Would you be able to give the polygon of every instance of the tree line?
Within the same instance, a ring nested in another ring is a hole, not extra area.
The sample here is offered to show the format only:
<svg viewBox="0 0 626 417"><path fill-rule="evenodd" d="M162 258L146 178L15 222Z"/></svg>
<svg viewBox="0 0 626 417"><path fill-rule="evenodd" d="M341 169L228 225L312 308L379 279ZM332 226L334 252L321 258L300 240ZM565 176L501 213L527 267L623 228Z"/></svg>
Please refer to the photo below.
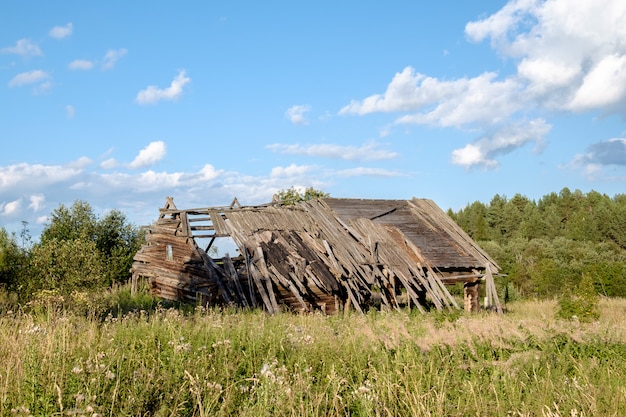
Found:
<svg viewBox="0 0 626 417"><path fill-rule="evenodd" d="M552 297L575 291L585 279L592 282L597 294L626 297L626 194L619 194L612 197L593 191L585 193L564 188L558 193L550 193L535 201L519 194L509 198L496 194L488 204L477 201L456 212L449 210L448 214L498 262L506 276L504 280L510 296L537 297Z"/></svg>

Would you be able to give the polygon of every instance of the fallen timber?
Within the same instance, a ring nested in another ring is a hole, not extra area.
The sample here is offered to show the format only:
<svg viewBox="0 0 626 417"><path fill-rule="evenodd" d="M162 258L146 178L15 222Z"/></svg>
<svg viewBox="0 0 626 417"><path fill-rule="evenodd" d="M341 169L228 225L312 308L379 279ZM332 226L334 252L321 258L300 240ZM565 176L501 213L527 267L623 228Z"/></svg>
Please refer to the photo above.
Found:
<svg viewBox="0 0 626 417"><path fill-rule="evenodd" d="M207 305L227 305L249 308L261 307L271 314L286 310L308 312L319 310L329 315L352 308L360 312L373 307L396 309L409 306L420 310L460 308L445 285L463 282L465 290L465 310L475 311L479 308L478 283L484 283L488 305L501 312L493 278L500 268L481 248L432 201L424 199L399 200L317 199L290 205L274 203L258 206L240 206L236 198L229 207L178 209L171 197L167 197L158 219L147 229L145 245L137 252L131 270L134 287L139 279L148 279L153 295L170 300L195 302ZM215 238L230 237L237 247L237 256L226 255L218 260L207 255ZM211 239L206 250L198 245L197 239Z"/></svg>

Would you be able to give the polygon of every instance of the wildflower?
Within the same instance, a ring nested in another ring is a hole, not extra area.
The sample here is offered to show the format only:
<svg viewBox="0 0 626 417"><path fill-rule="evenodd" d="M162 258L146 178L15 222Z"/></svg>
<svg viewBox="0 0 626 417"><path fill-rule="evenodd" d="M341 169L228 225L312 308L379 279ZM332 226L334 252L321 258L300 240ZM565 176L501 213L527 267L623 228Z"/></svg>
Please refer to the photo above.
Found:
<svg viewBox="0 0 626 417"><path fill-rule="evenodd" d="M12 408L11 411L11 413L16 414L30 414L30 410L26 407L22 405L16 408Z"/></svg>
<svg viewBox="0 0 626 417"><path fill-rule="evenodd" d="M75 366L74 366L71 372L74 374L78 375L78 374L82 373L83 369L79 366L77 365Z"/></svg>
<svg viewBox="0 0 626 417"><path fill-rule="evenodd" d="M109 369L106 374L106 378L112 380L115 378L115 374L111 371Z"/></svg>
<svg viewBox="0 0 626 417"><path fill-rule="evenodd" d="M231 343L232 342L228 339L226 339L222 341L218 341L212 344L212 348L215 349L220 346L223 346L227 348L230 347Z"/></svg>
<svg viewBox="0 0 626 417"><path fill-rule="evenodd" d="M184 344L175 345L174 348L174 352L176 353L183 352L187 352L191 350L191 344L189 343L182 343Z"/></svg>
<svg viewBox="0 0 626 417"><path fill-rule="evenodd" d="M377 401L378 399L377 395L373 392L372 386L369 380L365 380L362 385L353 391L353 395L362 397L364 399L370 401Z"/></svg>
<svg viewBox="0 0 626 417"><path fill-rule="evenodd" d="M221 384L212 382L207 382L207 388L211 390L221 391L222 389L223 388Z"/></svg>
<svg viewBox="0 0 626 417"><path fill-rule="evenodd" d="M269 364L265 363L264 364L260 372L261 376L273 380L276 378L273 372L272 373L272 368Z"/></svg>

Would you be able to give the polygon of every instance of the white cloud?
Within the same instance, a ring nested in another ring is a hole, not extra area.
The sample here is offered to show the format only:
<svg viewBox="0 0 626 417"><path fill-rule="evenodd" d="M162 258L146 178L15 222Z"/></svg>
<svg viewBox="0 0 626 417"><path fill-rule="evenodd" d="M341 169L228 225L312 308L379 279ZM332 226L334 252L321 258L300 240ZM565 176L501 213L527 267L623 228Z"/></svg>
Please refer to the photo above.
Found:
<svg viewBox="0 0 626 417"><path fill-rule="evenodd" d="M17 41L15 46L2 48L0 51L3 53L14 54L20 55L24 57L36 56L40 56L44 55L38 45L27 39L21 39Z"/></svg>
<svg viewBox="0 0 626 417"><path fill-rule="evenodd" d="M392 159L398 156L398 153L379 149L379 145L375 142L369 142L359 147L353 146L346 146L334 144L312 144L308 145L290 144L292 145L276 143L265 146L274 152L286 154L304 155L309 156L348 160L379 160Z"/></svg>
<svg viewBox="0 0 626 417"><path fill-rule="evenodd" d="M510 2L498 12L483 20L467 23L466 32L471 40L480 41L490 37L492 46L505 55L520 59L517 76L530 82L525 93L530 97L537 99L536 106L577 111L597 110L616 111L626 115L625 106L615 106L626 101L626 44L620 40L626 39L626 3L619 0L581 0L574 2L563 0L540 1L534 0L519 0Z"/></svg>
<svg viewBox="0 0 626 417"><path fill-rule="evenodd" d="M30 84L36 83L50 78L49 74L44 71L40 70L34 70L25 72L18 74L9 81L8 86L11 87L17 87L25 85Z"/></svg>
<svg viewBox="0 0 626 417"><path fill-rule="evenodd" d="M457 93L459 86L468 82L463 79L451 82L443 81L415 72L414 68L408 66L400 73L396 73L384 94L376 94L359 101L354 100L340 110L339 114L356 114L363 115L375 112L392 112L416 110L451 96Z"/></svg>
<svg viewBox="0 0 626 417"><path fill-rule="evenodd" d="M521 89L519 84L513 77L498 82L496 73L485 73L473 78L462 78L451 81L443 81L418 73L411 67L406 67L402 72L396 74L383 95L376 94L359 101L354 101L340 110L340 114L357 114L361 115L377 112L404 112L426 110L397 118L397 123L410 123L460 127L466 124L477 122L497 122L518 110L523 103L512 98Z"/></svg>
<svg viewBox="0 0 626 417"><path fill-rule="evenodd" d="M473 124L486 125L496 124L509 117L516 112L522 109L525 104L523 97L520 93L521 87L516 78L510 77L502 81L496 80L498 74L492 73L484 73L471 79L462 78L453 83L453 94L447 94L433 104L427 111L402 116L397 119L396 123L424 124L462 128Z"/></svg>
<svg viewBox="0 0 626 417"><path fill-rule="evenodd" d="M41 189L47 185L56 183L69 181L77 177L83 172L81 168L77 167L72 163L65 166L57 165L44 165L38 164L32 165L22 163L6 166L0 166L0 191L15 190L21 190L25 191Z"/></svg>
<svg viewBox="0 0 626 417"><path fill-rule="evenodd" d="M480 42L487 38L491 38L493 48L502 48L508 41L509 36L512 31L519 28L520 24L524 23L524 17L538 8L540 4L540 0L511 0L502 9L485 19L467 23L465 29L466 34L473 42Z"/></svg>
<svg viewBox="0 0 626 417"><path fill-rule="evenodd" d="M90 70L94 67L94 63L92 61L86 60L79 60L79 59L71 62L68 66L69 69L76 70Z"/></svg>
<svg viewBox="0 0 626 417"><path fill-rule="evenodd" d="M162 159L166 154L166 144L162 141L154 141L156 142L151 142L148 146L141 150L134 160L129 164L130 168L139 168L148 166L152 165Z"/></svg>
<svg viewBox="0 0 626 417"><path fill-rule="evenodd" d="M113 68L119 59L126 55L128 51L124 48L116 50L108 50L105 55L103 59L102 70L108 70Z"/></svg>
<svg viewBox="0 0 626 417"><path fill-rule="evenodd" d="M452 152L452 164L459 165L468 168L478 165L489 168L494 168L499 165L495 157L507 154L529 143L535 143L540 150L543 140L552 127L542 119L537 119L527 122L504 125L491 134L487 134L476 141Z"/></svg>
<svg viewBox="0 0 626 417"><path fill-rule="evenodd" d="M1 204L0 207L0 215L7 216L13 215L14 214L18 212L21 207L22 203L21 199L19 199L7 203L5 204Z"/></svg>
<svg viewBox="0 0 626 417"><path fill-rule="evenodd" d="M222 170L216 170L215 167L210 164L207 164L203 166L204 167L199 171L201 181L210 181L214 180L220 176L223 172Z"/></svg>
<svg viewBox="0 0 626 417"><path fill-rule="evenodd" d="M66 116L69 120L70 119L74 118L76 111L73 105L66 105L65 108L66 112Z"/></svg>
<svg viewBox="0 0 626 417"><path fill-rule="evenodd" d="M305 120L304 114L310 111L310 106L306 105L294 105L287 110L285 114L287 118L291 120L291 122L295 124L306 125L307 123L306 118Z"/></svg>
<svg viewBox="0 0 626 417"><path fill-rule="evenodd" d="M569 108L575 111L591 110L611 106L623 101L626 96L626 54L621 56L611 55L603 58L584 78L582 84L569 104Z"/></svg>
<svg viewBox="0 0 626 417"><path fill-rule="evenodd" d="M286 167L276 167L272 168L270 176L273 177L296 177L301 176L312 170L312 166L292 164Z"/></svg>
<svg viewBox="0 0 626 417"><path fill-rule="evenodd" d="M339 111L341 115L365 115L377 112L389 112L398 113L394 123L423 124L482 132L481 139L455 150L452 156L452 163L468 167L476 165L496 168L498 157L548 133L547 122L539 123L539 130L529 132L527 136L517 131L527 118L549 111L598 111L602 114L617 113L626 118L626 41L626 2L619 0L512 0L494 14L467 24L464 30L469 40L476 42L488 40L495 51L513 62L516 70L509 74L487 71L475 76L444 80L421 74L409 66L393 76L384 93L371 95L361 100L353 100ZM515 132L507 139L498 132Z"/></svg>
<svg viewBox="0 0 626 417"><path fill-rule="evenodd" d="M92 164L92 160L89 158L84 156L79 158L78 159L67 164L68 167L76 169L81 169L81 170L86 168Z"/></svg>
<svg viewBox="0 0 626 417"><path fill-rule="evenodd" d="M30 203L28 207L34 211L35 212L40 211L42 208L45 201L45 198L43 194L37 194L29 196Z"/></svg>
<svg viewBox="0 0 626 417"><path fill-rule="evenodd" d="M115 168L119 165L115 158L110 158L105 160L100 163L100 167L107 170Z"/></svg>
<svg viewBox="0 0 626 417"><path fill-rule="evenodd" d="M62 39L67 37L71 35L73 31L73 25L71 22L63 26L56 26L52 28L49 32L49 36L50 36L56 39Z"/></svg>
<svg viewBox="0 0 626 417"><path fill-rule="evenodd" d="M139 174L135 183L136 189L147 191L170 188L179 186L181 183L182 173L155 172L151 170Z"/></svg>
<svg viewBox="0 0 626 417"><path fill-rule="evenodd" d="M188 76L187 78L185 71L183 70L175 77L168 88L160 89L155 86L150 86L138 93L135 100L140 104L152 104L162 100L177 100L182 95L184 86L192 80Z"/></svg>

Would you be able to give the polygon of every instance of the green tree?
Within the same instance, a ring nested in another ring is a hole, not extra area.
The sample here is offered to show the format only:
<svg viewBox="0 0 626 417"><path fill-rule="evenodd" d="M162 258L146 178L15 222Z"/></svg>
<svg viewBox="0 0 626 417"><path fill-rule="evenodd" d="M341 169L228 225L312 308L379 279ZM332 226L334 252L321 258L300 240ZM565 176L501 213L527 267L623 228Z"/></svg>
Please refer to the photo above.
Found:
<svg viewBox="0 0 626 417"><path fill-rule="evenodd" d="M89 204L84 201L76 200L70 208L62 204L51 213L50 220L43 231L41 237L41 242L44 243L48 240L54 239L63 241L79 239L96 241L96 230L97 218Z"/></svg>
<svg viewBox="0 0 626 417"><path fill-rule="evenodd" d="M89 285L98 287L107 286L113 283L126 281L129 277L134 255L144 242L143 232L128 222L125 215L120 210L111 210L101 220L97 217L88 203L83 201L75 201L71 207L61 205L52 213L50 221L42 233L41 239L32 252L33 273L31 279L35 285L41 285L59 289L85 288ZM77 264L85 270L85 276L81 279L75 275L79 270L74 269ZM68 253L71 249L82 252L89 251L93 253L72 255ZM50 271L46 273L46 263L50 263ZM94 265L86 266L87 260ZM94 281L97 274L98 280Z"/></svg>
<svg viewBox="0 0 626 417"><path fill-rule="evenodd" d="M570 291L566 291L559 299L558 303L557 316L566 319L576 319L582 322L590 322L596 320L599 316L597 305L598 303L598 296L594 286L593 279L589 276L583 275L579 284Z"/></svg>
<svg viewBox="0 0 626 417"><path fill-rule="evenodd" d="M313 199L321 198L325 198L329 197L329 194L311 187L307 188L302 192L298 191L294 186L290 188L281 190L273 196L273 200L274 202L285 205L293 205L301 201L307 201Z"/></svg>
<svg viewBox="0 0 626 417"><path fill-rule="evenodd" d="M126 217L120 210L112 210L105 215L102 219L98 220L95 226L96 242L96 246L103 258L106 266L105 271L105 282L109 284L126 281L129 276L129 270L132 265L134 256L144 242L144 235L142 231L128 222Z"/></svg>
<svg viewBox="0 0 626 417"><path fill-rule="evenodd" d="M25 250L18 245L15 235L10 235L3 226L0 230L0 288L3 287L8 290L14 290L19 284L20 273L27 261L27 254Z"/></svg>
<svg viewBox="0 0 626 417"><path fill-rule="evenodd" d="M507 202L507 198L496 194L492 199L488 207L487 216L487 220L491 233L490 238L499 242L503 242L507 232L504 209Z"/></svg>
<svg viewBox="0 0 626 417"><path fill-rule="evenodd" d="M62 240L50 238L40 244L35 245L31 253L31 261L29 270L30 276L26 289L32 294L42 290L56 290L63 295L68 294L75 290L84 290L102 288L105 284L102 279L104 263L94 241L79 238Z"/></svg>

